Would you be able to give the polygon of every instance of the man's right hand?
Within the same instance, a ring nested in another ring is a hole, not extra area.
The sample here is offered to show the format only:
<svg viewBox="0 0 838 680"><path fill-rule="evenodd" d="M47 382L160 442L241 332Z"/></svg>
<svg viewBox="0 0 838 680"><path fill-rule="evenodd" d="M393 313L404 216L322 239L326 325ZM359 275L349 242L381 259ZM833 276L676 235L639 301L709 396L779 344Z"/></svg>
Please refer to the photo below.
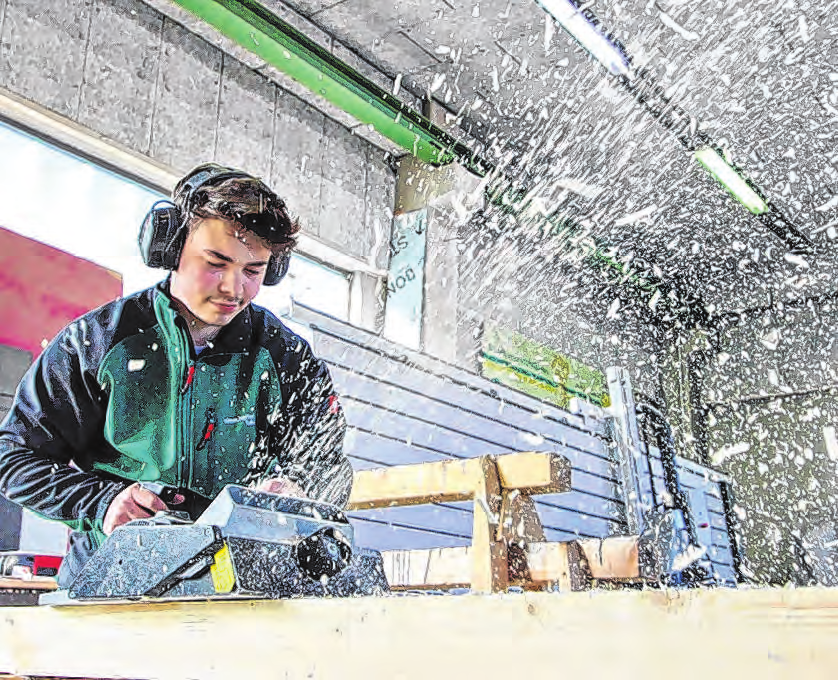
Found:
<svg viewBox="0 0 838 680"><path fill-rule="evenodd" d="M154 493L144 488L138 483L134 483L118 494L107 508L103 523L103 532L109 536L116 528L132 520L146 518L153 516L158 512L168 510L168 506ZM175 503L184 501L182 496L175 496Z"/></svg>

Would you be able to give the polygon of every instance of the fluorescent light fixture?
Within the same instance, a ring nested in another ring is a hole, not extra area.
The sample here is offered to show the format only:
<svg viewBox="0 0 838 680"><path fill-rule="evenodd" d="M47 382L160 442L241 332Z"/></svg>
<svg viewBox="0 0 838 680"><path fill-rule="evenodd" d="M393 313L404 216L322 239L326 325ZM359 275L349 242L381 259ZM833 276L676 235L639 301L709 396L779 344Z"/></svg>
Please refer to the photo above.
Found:
<svg viewBox="0 0 838 680"><path fill-rule="evenodd" d="M751 212L757 216L767 212L768 205L723 158L716 150L709 146L705 146L696 151L694 155L695 159L708 170L711 175L727 189L729 193Z"/></svg>
<svg viewBox="0 0 838 680"><path fill-rule="evenodd" d="M535 0L538 4L556 20L573 38L614 75L629 75L629 69L625 56L584 16L571 0Z"/></svg>

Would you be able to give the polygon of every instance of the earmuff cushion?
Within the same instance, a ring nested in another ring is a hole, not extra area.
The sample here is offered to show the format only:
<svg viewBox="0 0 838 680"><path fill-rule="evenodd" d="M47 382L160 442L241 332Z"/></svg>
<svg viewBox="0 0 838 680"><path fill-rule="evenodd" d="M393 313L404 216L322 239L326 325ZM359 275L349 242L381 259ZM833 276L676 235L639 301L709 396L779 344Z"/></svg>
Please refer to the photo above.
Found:
<svg viewBox="0 0 838 680"><path fill-rule="evenodd" d="M144 262L147 266L172 270L177 268L181 251L185 242L186 230L182 225L178 209L172 205L158 207L161 202L157 202L146 216L140 231L139 240L140 251Z"/></svg>
<svg viewBox="0 0 838 680"><path fill-rule="evenodd" d="M288 271L290 264L291 253L286 253L280 256L273 256L270 258L262 285L271 286L278 284L284 278Z"/></svg>

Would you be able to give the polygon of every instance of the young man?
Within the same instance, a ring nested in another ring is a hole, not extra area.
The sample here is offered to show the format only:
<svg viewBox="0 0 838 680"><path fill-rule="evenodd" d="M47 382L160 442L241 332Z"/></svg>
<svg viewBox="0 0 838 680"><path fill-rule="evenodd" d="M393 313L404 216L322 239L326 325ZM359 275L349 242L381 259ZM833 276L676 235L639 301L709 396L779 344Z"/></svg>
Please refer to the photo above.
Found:
<svg viewBox="0 0 838 680"><path fill-rule="evenodd" d="M51 343L22 379L10 412L0 427L0 494L49 518L72 526L70 552L59 573L59 584L67 587L89 557L115 528L133 519L151 516L169 506L139 482L158 482L174 488L169 504L195 518L227 483L240 483L283 494L305 496L343 506L348 501L353 472L341 449L346 425L325 365L314 356L309 346L269 312L251 303L263 282L274 284L284 275L299 226L290 219L284 204L263 182L242 172L208 163L196 168L178 183L173 193L174 208L153 208L143 227L141 246L146 263L173 270L168 279L152 288L108 304L71 323Z"/></svg>

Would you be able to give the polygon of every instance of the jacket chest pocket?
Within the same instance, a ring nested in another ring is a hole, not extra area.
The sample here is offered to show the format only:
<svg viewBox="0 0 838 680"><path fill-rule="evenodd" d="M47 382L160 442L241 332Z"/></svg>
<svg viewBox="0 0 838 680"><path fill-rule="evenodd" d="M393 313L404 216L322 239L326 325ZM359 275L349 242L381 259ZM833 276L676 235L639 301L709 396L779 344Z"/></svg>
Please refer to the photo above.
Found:
<svg viewBox="0 0 838 680"><path fill-rule="evenodd" d="M196 372L197 389L193 392L191 440L192 455L191 486L195 491L212 498L228 483L241 483L247 473L259 440L266 431L267 412L270 406L270 382L260 379L247 381L247 389L243 389L241 375L236 371L209 368Z"/></svg>
<svg viewBox="0 0 838 680"><path fill-rule="evenodd" d="M213 497L227 484L240 482L247 470L255 438L255 416L252 412L240 415L215 406L196 407L192 446L192 486L194 490L206 496Z"/></svg>

